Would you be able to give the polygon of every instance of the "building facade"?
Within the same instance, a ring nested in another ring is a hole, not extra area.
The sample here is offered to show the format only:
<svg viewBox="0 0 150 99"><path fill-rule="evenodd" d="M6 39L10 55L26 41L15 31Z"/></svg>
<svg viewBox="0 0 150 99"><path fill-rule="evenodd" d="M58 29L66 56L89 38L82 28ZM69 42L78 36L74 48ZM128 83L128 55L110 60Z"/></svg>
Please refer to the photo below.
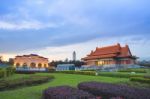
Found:
<svg viewBox="0 0 150 99"><path fill-rule="evenodd" d="M137 57L133 56L130 50L128 45L124 46L126 47L121 47L119 43L118 44L110 46L98 48L98 46L95 51L91 51L91 53L84 58L81 59L87 64L85 65L94 66L103 66L118 65L132 65L136 63L136 61Z"/></svg>
<svg viewBox="0 0 150 99"><path fill-rule="evenodd" d="M38 68L48 68L48 59L38 55L34 54L29 54L31 55L16 56L14 59L14 66L17 67L23 67Z"/></svg>

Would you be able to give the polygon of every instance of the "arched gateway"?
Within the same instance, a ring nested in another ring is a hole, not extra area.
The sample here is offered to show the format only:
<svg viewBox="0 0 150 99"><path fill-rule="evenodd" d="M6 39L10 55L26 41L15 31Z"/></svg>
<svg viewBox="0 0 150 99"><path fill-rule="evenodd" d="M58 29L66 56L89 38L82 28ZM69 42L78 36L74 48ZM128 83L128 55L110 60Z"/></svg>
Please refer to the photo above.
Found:
<svg viewBox="0 0 150 99"><path fill-rule="evenodd" d="M38 55L32 54L29 55L17 56L14 58L14 66L17 67L22 67L37 68L48 68L48 59Z"/></svg>

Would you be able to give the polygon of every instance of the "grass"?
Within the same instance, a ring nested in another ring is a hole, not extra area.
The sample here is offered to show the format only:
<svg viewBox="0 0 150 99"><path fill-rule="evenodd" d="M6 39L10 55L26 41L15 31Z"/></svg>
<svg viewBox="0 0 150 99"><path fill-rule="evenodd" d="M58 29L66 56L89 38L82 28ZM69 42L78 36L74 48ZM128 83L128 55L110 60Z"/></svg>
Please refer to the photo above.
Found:
<svg viewBox="0 0 150 99"><path fill-rule="evenodd" d="M86 81L95 81L111 83L121 84L125 84L136 87L149 87L150 89L150 84L144 84L136 82L133 82L129 81L129 78L119 78L113 77L97 76L81 75L75 74L71 74L55 73L37 73L35 74L15 74L9 77L5 78L7 80L11 80L15 79L24 78L28 77L32 75L46 75L44 76L51 75L52 75L56 78L51 81L50 82L35 86L25 87L18 89L7 91L0 92L0 99L41 99L42 95L42 91L47 88L51 86L70 85L69 86L77 87L78 83ZM150 73L150 71L149 68L147 73L137 73L134 75L142 75L140 76L149 75ZM117 72L120 74L130 74L130 72L125 72L127 73L121 72Z"/></svg>
<svg viewBox="0 0 150 99"><path fill-rule="evenodd" d="M29 87L25 87L20 89L12 90L8 91L0 92L0 98L3 99L41 99L42 91L47 88L51 86L52 86L69 85L75 87L76 87L78 83L85 81L97 81L104 82L115 83L124 82L128 82L129 79L125 78L116 78L108 77L96 76L80 75L69 74L53 73L38 73L34 75L54 75L55 77L55 79L54 80L47 83L36 86ZM7 78L8 79L14 79L23 77L27 77L30 75L20 74L16 74L11 77Z"/></svg>
<svg viewBox="0 0 150 99"><path fill-rule="evenodd" d="M13 74L13 75L8 77L2 78L1 77L0 81L4 79L7 80L12 80L22 78L30 77L32 75L23 74L19 75L21 74Z"/></svg>

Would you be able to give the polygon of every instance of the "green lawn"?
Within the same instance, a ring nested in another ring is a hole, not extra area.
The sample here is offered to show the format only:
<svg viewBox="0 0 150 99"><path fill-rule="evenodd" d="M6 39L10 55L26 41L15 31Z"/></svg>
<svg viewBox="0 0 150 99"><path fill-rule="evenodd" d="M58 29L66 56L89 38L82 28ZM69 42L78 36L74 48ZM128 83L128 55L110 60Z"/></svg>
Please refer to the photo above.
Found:
<svg viewBox="0 0 150 99"><path fill-rule="evenodd" d="M95 76L81 75L69 74L53 73L38 73L34 75L54 75L55 77L55 79L47 83L35 86L30 87L26 87L18 89L8 91L0 92L0 99L41 99L42 91L43 90L49 87L50 86L51 86L68 85L76 87L78 83L85 81L98 81L103 82L116 83L123 82L127 82L130 80L127 78L115 78L109 77ZM8 79L15 79L23 77L27 77L30 75L20 74L16 74L11 77L7 78Z"/></svg>
<svg viewBox="0 0 150 99"><path fill-rule="evenodd" d="M1 79L0 80L0 81L4 79L7 80L12 80L22 78L26 78L31 76L32 75L23 74L19 75L21 74L14 74L14 75Z"/></svg>

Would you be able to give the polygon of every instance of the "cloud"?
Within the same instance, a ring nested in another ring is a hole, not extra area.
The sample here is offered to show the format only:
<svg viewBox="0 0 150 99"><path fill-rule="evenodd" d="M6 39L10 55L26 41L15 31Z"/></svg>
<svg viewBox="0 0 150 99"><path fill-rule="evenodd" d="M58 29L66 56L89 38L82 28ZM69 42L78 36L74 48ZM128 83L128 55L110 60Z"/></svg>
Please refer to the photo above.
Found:
<svg viewBox="0 0 150 99"><path fill-rule="evenodd" d="M10 52L14 53L29 50L39 50L44 49L50 47L59 47L70 46L76 44L85 43L89 41L98 39L101 41L100 44L104 42L111 41L109 42L117 41L114 39L119 39L118 42L124 42L137 45L140 44L140 46L149 42L150 33L149 32L150 23L149 18L150 14L149 7L149 1L147 0L105 0L62 0L14 0L13 3L7 2L10 0L6 0L0 3L0 8L1 9L0 14L0 42L1 48L0 52L6 53Z"/></svg>
<svg viewBox="0 0 150 99"><path fill-rule="evenodd" d="M148 42L144 42L147 41L140 38L142 37L136 36L137 37L133 36L130 37L126 36L124 37L119 37L121 38L115 37L106 38L100 39L96 39L81 43L74 44L70 45L60 46L49 47L38 49L28 50L15 53L9 53L11 54L6 53L4 54L0 54L7 58L9 57L13 57L17 55L31 54L31 53L35 54L39 54L39 55L47 57L50 61L55 60L64 60L67 58L69 58L70 61L72 59L72 55L73 51L76 51L77 55L77 59L80 59L84 57L92 51L90 50L94 50L97 48L95 47L100 47L112 45L117 44L118 42L122 45L120 46L126 46L124 45L128 44L133 55L135 55L141 59L143 59L143 57L150 57L150 51L146 49L149 49L150 41Z"/></svg>
<svg viewBox="0 0 150 99"><path fill-rule="evenodd" d="M37 21L23 21L19 23L12 23L8 22L0 21L0 29L12 30L16 30L29 29L33 29L37 30L45 28L53 28L57 27L57 25L53 23L47 23L49 24L39 22Z"/></svg>

